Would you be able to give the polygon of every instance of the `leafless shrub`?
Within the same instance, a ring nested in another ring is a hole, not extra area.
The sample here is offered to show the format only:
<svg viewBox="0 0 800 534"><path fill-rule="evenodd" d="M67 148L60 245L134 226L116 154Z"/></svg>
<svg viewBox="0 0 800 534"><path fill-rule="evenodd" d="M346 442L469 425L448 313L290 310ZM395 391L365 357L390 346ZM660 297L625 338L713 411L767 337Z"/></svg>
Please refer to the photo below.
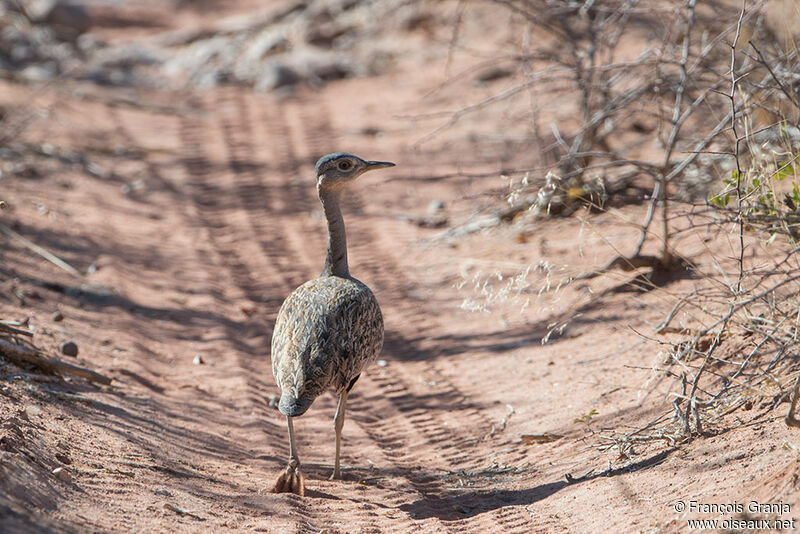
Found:
<svg viewBox="0 0 800 534"><path fill-rule="evenodd" d="M514 206L541 214L572 213L571 198L602 210L604 201L613 206L620 202L614 197L634 183L651 188L639 238L630 254L616 257L590 277L615 267L651 265L655 270L691 265L699 281L693 290L678 300L655 334L671 336L655 340L668 348L652 368L651 388L668 386L669 409L640 429L605 432L601 448L616 448L624 456L631 454L635 445L653 442L672 444L708 432L734 410L750 410L757 419L788 398L800 375L798 344L800 317L796 304L800 291L800 194L797 167L800 151L800 64L795 37L800 8L783 0L697 2L693 0L648 1L622 0L567 1L535 0L490 0L461 3L460 18L468 5L487 2L509 11L526 26L520 50L511 58L525 75L521 83L470 106L454 111L433 135L470 113L526 92L530 94L531 143L542 157L539 167L518 171L526 177L508 198ZM691 232L730 237L731 253L723 255L711 246L704 258L683 258L674 243ZM572 123L552 121L539 103L570 93L579 119ZM657 236L660 254L648 257L641 253L651 237Z"/></svg>
<svg viewBox="0 0 800 534"><path fill-rule="evenodd" d="M696 0L651 1L609 0L555 2L550 0L478 0L460 3L459 21L468 5L488 3L511 12L524 32L519 49L505 59L515 62L523 76L522 82L480 102L455 111L430 136L435 135L468 114L528 92L530 96L530 122L532 151L541 155L542 161L510 200L522 210L529 208L537 215L570 214L581 204L601 209L607 200L614 205L617 196L633 184L650 188L649 209L641 226L641 236L628 259L640 257L657 209L661 205L660 254L656 259L662 267L674 263L668 205L675 192L693 191L704 197L708 183L697 184L698 167L719 151L735 110L730 108L725 89L731 83L726 63L730 57L730 44L739 33L755 34L763 24L759 15L763 0L741 14L735 5L723 0L696 5ZM576 121L556 121L541 107L556 98L560 106L574 106ZM748 75L758 64L750 59L736 68L736 76ZM564 94L575 96L566 102Z"/></svg>
<svg viewBox="0 0 800 534"><path fill-rule="evenodd" d="M800 196L796 164L800 154L800 108L797 45L789 38L778 39L768 28L752 33L744 47L741 24L730 51L728 98L729 175L723 177L721 189L710 195L707 209L696 212L690 230L704 226L719 234L733 237L732 253L728 258L714 255L705 269L698 267L703 283L678 301L656 332L686 334L690 338L671 344L672 349L654 372L676 378L671 389L672 416L650 424L647 433L617 433L609 436L606 445L629 451L632 441L667 438L677 441L701 435L736 410L752 411L747 420L760 420L791 396L792 402L785 419L788 425L799 426L794 415L800 372L800 316L796 304L800 291L800 263L797 258L800 216ZM791 4L783 4L787 20L800 15ZM737 65L747 66L748 78L740 76ZM673 326L679 314L685 318L680 326ZM741 9L740 21L747 15L747 9ZM739 425L748 422L739 417Z"/></svg>

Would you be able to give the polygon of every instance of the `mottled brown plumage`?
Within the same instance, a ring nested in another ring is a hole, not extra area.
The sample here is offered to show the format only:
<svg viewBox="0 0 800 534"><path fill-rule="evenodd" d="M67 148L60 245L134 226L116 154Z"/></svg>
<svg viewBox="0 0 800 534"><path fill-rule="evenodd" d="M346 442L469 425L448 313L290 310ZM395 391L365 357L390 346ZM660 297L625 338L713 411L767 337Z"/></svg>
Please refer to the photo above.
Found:
<svg viewBox="0 0 800 534"><path fill-rule="evenodd" d="M377 355L383 343L383 323L378 303L368 287L356 279L333 276L323 276L303 284L290 295L281 307L276 324L276 333L282 334L273 336L272 353L277 356L273 360L273 373L282 393L284 414L290 415L295 411L304 411L317 396L330 389L340 394L350 383Z"/></svg>
<svg viewBox="0 0 800 534"><path fill-rule="evenodd" d="M327 218L329 239L325 266L321 276L298 287L284 302L278 314L272 340L272 370L281 394L279 409L287 417L290 445L290 460L285 472L280 475L273 488L274 492L291 492L303 495L305 490L295 446L292 418L302 415L319 395L329 389L340 395L335 419L336 453L332 479L340 476L340 446L347 396L363 369L377 357L383 342L383 320L377 300L367 286L350 275L347 260L345 227L339 206L340 197L345 186L366 171L395 165L388 162L367 161L347 153L335 153L322 157L316 164L317 190Z"/></svg>

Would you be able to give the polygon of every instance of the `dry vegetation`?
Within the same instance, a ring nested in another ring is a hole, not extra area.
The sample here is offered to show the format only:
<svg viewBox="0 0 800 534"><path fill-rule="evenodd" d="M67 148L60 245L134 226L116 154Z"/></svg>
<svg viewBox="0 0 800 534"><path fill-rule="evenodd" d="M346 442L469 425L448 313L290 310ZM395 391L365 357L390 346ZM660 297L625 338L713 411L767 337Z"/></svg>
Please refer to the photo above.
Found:
<svg viewBox="0 0 800 534"><path fill-rule="evenodd" d="M615 448L625 458L636 444L662 441L672 445L724 427L724 416L736 410L758 408L742 425L764 418L792 396L785 423L797 426L793 413L800 379L797 296L800 289L800 264L797 259L800 198L796 160L800 154L800 85L796 25L800 12L793 2L641 2L619 1L569 2L494 0L525 31L519 51L505 57L523 76L520 84L451 114L433 136L475 111L525 94L529 95L530 142L544 158L536 168L508 171L512 184L508 209L495 222L512 219L523 225L535 217L573 214L579 208L615 213L615 208L644 198L649 204L644 220L639 223L640 238L599 270L570 276L560 273L552 283L553 268L544 259L536 269L543 273L541 287L528 280L531 266L510 277L465 273L462 285L472 283L474 296L465 300L464 308L484 312L495 299L514 299L527 308L533 292L539 306L570 281L598 276L613 270L647 270L629 282L646 288L666 284L680 276L695 278L694 289L668 303L671 310L653 332L640 334L661 352L652 369L651 392L668 384L664 414L634 431L599 431L599 449ZM575 95L576 123L543 123L541 105L565 90ZM725 240L724 250L710 245L701 257L682 254L680 243L699 237L707 242ZM566 327L571 317L552 323L550 334ZM458 18L453 29L453 47L458 47ZM459 2L459 10L467 9L476 2Z"/></svg>

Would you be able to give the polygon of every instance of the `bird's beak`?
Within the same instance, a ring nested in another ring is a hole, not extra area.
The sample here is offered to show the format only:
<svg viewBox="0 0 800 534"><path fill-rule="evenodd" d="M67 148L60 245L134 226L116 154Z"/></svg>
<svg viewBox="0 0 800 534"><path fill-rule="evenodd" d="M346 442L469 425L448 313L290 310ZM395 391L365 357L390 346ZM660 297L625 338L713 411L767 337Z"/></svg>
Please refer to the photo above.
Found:
<svg viewBox="0 0 800 534"><path fill-rule="evenodd" d="M378 169L392 167L396 165L391 162L375 161L367 161L366 171Z"/></svg>

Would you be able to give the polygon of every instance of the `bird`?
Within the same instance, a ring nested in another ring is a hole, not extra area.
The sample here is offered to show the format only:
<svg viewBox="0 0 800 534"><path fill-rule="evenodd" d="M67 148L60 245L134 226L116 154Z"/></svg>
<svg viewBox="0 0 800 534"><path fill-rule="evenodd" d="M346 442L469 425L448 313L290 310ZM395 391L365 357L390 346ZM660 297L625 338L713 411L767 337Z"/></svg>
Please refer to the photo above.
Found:
<svg viewBox="0 0 800 534"><path fill-rule="evenodd" d="M321 275L301 285L286 298L279 310L271 342L272 371L281 395L277 409L286 417L289 440L289 459L287 467L278 477L272 492L305 495L305 487L296 445L292 419L303 415L319 395L330 389L338 395L338 403L334 420L335 440L335 461L330 480L341 479L340 466L341 437L348 395L363 371L376 358L383 345L384 331L383 317L377 300L368 286L351 276L348 265L345 227L340 205L345 188L365 172L395 166L393 162L365 160L347 152L336 152L320 158L315 165L316 188L327 221L328 237L326 258Z"/></svg>

